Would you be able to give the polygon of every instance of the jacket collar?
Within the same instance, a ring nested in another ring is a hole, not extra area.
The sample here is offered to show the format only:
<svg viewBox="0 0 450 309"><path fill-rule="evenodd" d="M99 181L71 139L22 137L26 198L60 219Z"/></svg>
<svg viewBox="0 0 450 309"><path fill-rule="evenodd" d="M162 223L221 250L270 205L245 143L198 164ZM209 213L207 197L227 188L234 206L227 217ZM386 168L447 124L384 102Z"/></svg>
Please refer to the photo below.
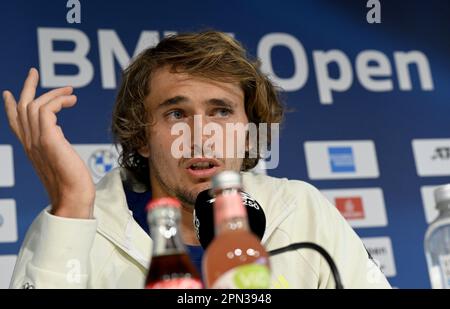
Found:
<svg viewBox="0 0 450 309"><path fill-rule="evenodd" d="M143 266L147 268L149 264L151 253L152 241L149 236L139 225L134 219L132 213L128 207L124 190L124 181L126 185L132 185L137 190L143 190L143 187L137 187L130 179L125 169L117 168L106 175L97 185L96 196L94 210L94 216L98 221L98 232L133 258Z"/></svg>

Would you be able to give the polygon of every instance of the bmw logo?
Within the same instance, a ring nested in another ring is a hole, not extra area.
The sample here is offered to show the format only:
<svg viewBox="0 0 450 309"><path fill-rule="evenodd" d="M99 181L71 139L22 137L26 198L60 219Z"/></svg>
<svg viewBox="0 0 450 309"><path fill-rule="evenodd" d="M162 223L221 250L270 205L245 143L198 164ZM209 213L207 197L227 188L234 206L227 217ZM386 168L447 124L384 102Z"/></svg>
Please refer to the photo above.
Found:
<svg viewBox="0 0 450 309"><path fill-rule="evenodd" d="M94 176L100 178L102 177L114 168L117 164L117 157L115 153L110 150L101 149L94 152L89 158L88 163L90 169Z"/></svg>

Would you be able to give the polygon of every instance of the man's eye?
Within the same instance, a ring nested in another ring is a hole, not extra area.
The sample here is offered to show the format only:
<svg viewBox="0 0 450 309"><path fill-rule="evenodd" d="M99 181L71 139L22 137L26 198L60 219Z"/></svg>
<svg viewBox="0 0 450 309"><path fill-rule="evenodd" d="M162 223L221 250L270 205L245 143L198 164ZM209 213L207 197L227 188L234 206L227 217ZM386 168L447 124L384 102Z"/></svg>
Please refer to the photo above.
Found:
<svg viewBox="0 0 450 309"><path fill-rule="evenodd" d="M232 114L232 110L225 108L219 108L221 109L217 109L214 111L214 115L220 117L227 117Z"/></svg>
<svg viewBox="0 0 450 309"><path fill-rule="evenodd" d="M174 110L167 113L167 115L168 117L174 119L178 120L183 118L184 114L181 110Z"/></svg>

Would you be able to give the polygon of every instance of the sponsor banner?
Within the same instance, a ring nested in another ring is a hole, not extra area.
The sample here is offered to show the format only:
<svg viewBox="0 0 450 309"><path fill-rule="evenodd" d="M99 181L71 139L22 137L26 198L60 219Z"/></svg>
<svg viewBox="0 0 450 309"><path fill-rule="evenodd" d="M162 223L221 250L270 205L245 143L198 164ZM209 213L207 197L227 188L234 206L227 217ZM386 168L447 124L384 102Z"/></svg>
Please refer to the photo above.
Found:
<svg viewBox="0 0 450 309"><path fill-rule="evenodd" d="M415 139L412 141L412 145L416 166L417 174L422 177L437 176L450 176L450 139Z"/></svg>
<svg viewBox="0 0 450 309"><path fill-rule="evenodd" d="M369 178L379 178L379 172L374 142L368 141L308 141L304 143L305 154L309 178L314 180L329 179Z"/></svg>
<svg viewBox="0 0 450 309"><path fill-rule="evenodd" d="M367 238L361 238L367 250L371 255L386 276L387 277L391 277L396 276L396 269L394 257L391 240L389 237L371 237Z"/></svg>
<svg viewBox="0 0 450 309"><path fill-rule="evenodd" d="M0 199L0 243L15 243L18 239L17 218L16 209L16 204L15 200L11 199Z"/></svg>
<svg viewBox="0 0 450 309"><path fill-rule="evenodd" d="M352 189L322 190L321 191L331 203L335 205L342 215L350 224L353 228L376 227L384 227L388 225L385 205L383 193L380 188L358 188Z"/></svg>
<svg viewBox="0 0 450 309"><path fill-rule="evenodd" d="M14 172L13 155L13 151L12 146L8 145L0 145L0 187L13 187L15 183Z"/></svg>
<svg viewBox="0 0 450 309"><path fill-rule="evenodd" d="M13 272L17 257L16 255L0 255L0 289L8 289Z"/></svg>
<svg viewBox="0 0 450 309"><path fill-rule="evenodd" d="M74 147L77 152L84 161L89 169L93 178L94 182L96 183L104 176L113 169L118 166L119 153L115 146L111 144L75 144Z"/></svg>

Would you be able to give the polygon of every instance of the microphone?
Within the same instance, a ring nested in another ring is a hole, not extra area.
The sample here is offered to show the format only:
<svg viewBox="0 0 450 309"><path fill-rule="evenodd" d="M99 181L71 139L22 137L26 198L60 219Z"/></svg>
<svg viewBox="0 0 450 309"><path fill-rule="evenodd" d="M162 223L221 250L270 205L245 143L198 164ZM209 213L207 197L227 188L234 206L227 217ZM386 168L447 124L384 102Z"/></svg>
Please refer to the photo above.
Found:
<svg viewBox="0 0 450 309"><path fill-rule="evenodd" d="M194 224L194 228L197 236L203 249L206 249L215 237L213 206L215 199L210 193L210 190L206 190L199 193L197 197L193 214ZM241 196L245 207L247 211L249 226L250 230L260 239L263 237L266 225L266 218L263 210L259 203L247 193L241 191Z"/></svg>

